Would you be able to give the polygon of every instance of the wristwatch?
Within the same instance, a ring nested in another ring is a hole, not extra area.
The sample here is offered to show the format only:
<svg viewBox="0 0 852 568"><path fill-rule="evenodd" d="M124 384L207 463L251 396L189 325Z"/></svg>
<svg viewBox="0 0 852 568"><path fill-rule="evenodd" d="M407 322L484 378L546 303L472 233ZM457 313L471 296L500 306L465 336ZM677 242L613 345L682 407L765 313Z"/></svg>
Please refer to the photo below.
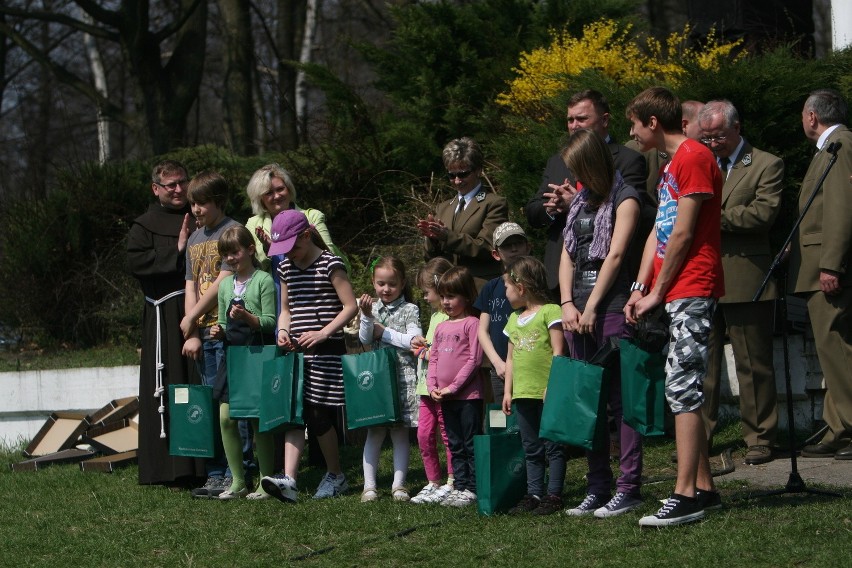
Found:
<svg viewBox="0 0 852 568"><path fill-rule="evenodd" d="M630 292L639 291L643 293L644 294L648 293L647 292L647 286L639 282L633 282L630 288Z"/></svg>

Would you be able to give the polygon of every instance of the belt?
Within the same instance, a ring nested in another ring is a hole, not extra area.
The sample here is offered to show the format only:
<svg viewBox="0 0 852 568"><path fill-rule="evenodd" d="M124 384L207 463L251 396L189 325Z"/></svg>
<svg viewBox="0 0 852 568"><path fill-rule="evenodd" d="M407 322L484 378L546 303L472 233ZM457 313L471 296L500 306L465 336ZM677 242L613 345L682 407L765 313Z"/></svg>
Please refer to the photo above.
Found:
<svg viewBox="0 0 852 568"><path fill-rule="evenodd" d="M158 411L160 416L161 428L160 439L166 438L166 434L164 424L164 417L165 409L163 401L164 389L162 380L162 376L164 365L162 361L161 336L161 322L160 305L169 300L175 297L185 294L185 290L176 290L156 300L145 295L145 300L154 306L155 310L156 324L156 345L155 352L156 372L154 398L159 397L159 403Z"/></svg>

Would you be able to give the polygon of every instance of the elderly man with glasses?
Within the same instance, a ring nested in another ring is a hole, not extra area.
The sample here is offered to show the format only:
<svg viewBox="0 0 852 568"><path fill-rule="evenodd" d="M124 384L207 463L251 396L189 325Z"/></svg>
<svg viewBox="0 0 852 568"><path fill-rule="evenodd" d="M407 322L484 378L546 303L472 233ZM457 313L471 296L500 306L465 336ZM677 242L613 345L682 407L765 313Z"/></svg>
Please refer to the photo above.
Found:
<svg viewBox="0 0 852 568"><path fill-rule="evenodd" d="M739 115L733 104L725 99L707 102L698 115L702 142L714 152L724 180L721 207L721 246L726 294L721 298L715 313L711 331L708 369L704 384L705 402L702 409L709 441L718 421L721 370L724 359L724 337L727 332L733 352L738 382L742 435L748 448L745 457L745 464L755 465L772 461L778 424L777 397L773 359L773 344L774 300L779 296L775 283L770 281L759 302L751 302L772 261L769 232L780 210L784 165L780 158L754 147L742 137Z"/></svg>

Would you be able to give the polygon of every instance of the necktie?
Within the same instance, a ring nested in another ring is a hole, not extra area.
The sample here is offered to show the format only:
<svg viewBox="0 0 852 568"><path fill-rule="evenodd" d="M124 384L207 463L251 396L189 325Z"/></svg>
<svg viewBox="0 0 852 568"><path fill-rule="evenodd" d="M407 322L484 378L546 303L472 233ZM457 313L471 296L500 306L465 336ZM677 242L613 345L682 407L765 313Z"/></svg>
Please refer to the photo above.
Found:
<svg viewBox="0 0 852 568"><path fill-rule="evenodd" d="M455 213L456 218L462 211L463 211L465 206L465 202L464 197L460 197L459 199L459 203Z"/></svg>
<svg viewBox="0 0 852 568"><path fill-rule="evenodd" d="M720 168L724 178L727 178L729 166L730 166L730 159L727 157L723 157L721 158L720 159Z"/></svg>

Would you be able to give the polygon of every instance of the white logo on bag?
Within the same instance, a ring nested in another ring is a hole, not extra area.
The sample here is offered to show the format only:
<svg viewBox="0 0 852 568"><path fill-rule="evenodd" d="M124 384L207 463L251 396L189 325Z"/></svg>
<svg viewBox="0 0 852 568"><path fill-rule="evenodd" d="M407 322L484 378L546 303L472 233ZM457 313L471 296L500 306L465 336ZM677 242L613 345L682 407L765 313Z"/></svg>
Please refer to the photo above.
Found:
<svg viewBox="0 0 852 568"><path fill-rule="evenodd" d="M204 415L203 409L197 404L192 404L187 410L186 416L189 423L194 424L198 424L202 419Z"/></svg>
<svg viewBox="0 0 852 568"><path fill-rule="evenodd" d="M272 394L277 394L280 389L281 385L281 379L280 375L275 374L273 377L271 383L271 390Z"/></svg>
<svg viewBox="0 0 852 568"><path fill-rule="evenodd" d="M515 478L520 477L525 470L525 461L521 458L512 458L507 464L507 470L510 475Z"/></svg>
<svg viewBox="0 0 852 568"><path fill-rule="evenodd" d="M372 389L374 385L374 377L371 371L363 371L358 375L358 379L357 383L359 388L364 391L368 391Z"/></svg>

